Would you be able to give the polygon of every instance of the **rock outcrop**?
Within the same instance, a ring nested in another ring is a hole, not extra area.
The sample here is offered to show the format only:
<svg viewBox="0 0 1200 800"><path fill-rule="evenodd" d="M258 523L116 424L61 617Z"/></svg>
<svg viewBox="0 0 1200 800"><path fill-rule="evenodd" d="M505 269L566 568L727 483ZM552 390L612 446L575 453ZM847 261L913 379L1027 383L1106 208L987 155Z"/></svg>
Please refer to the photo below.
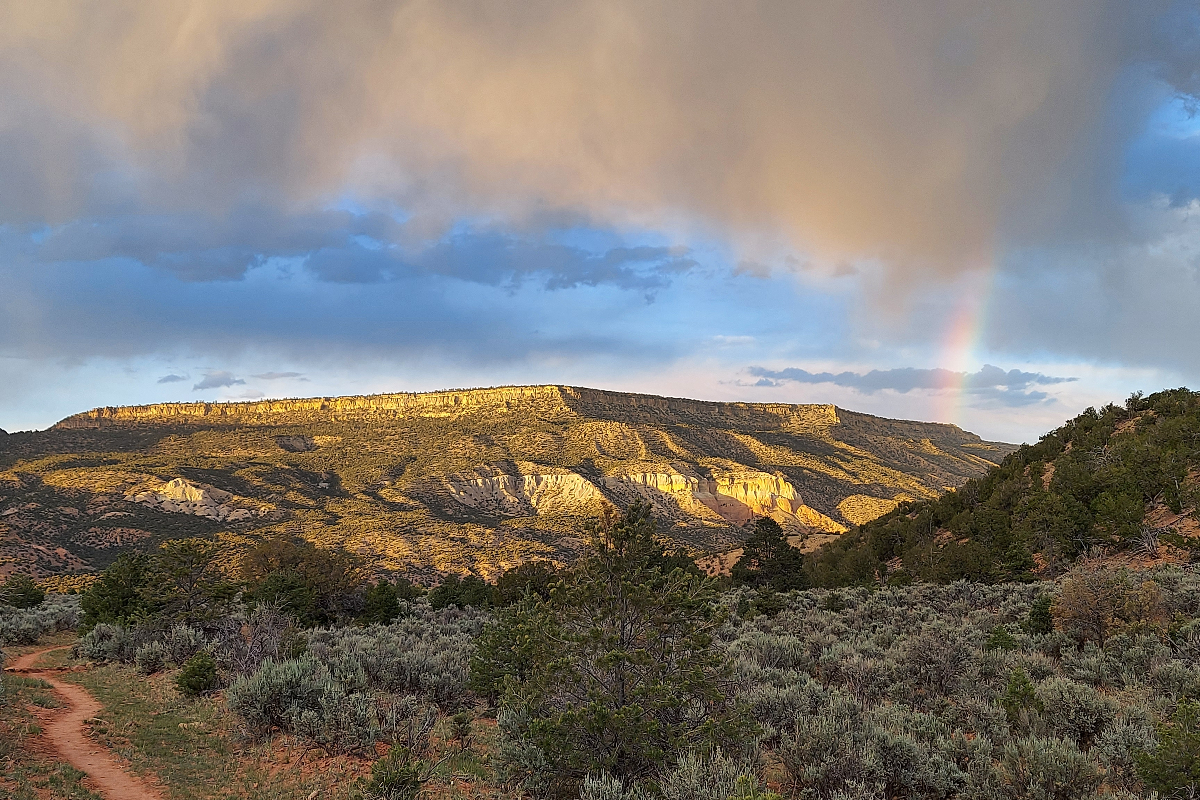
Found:
<svg viewBox="0 0 1200 800"><path fill-rule="evenodd" d="M575 515L595 512L606 501L600 491L588 480L573 472L546 473L540 472L505 474L491 467L481 467L472 473L448 476L443 480L447 491L458 502L471 508L506 516L529 516L541 514Z"/></svg>
<svg viewBox="0 0 1200 800"><path fill-rule="evenodd" d="M176 478L166 483L133 491L126 495L125 499L162 512L188 514L224 522L236 522L252 519L256 514L251 509L236 507L233 503L234 495L214 487L190 482L182 478Z"/></svg>
<svg viewBox="0 0 1200 800"><path fill-rule="evenodd" d="M318 445L314 438L306 436L294 435L292 436L279 436L275 437L275 441L280 448L288 452L298 453L303 452L310 452L317 449Z"/></svg>
<svg viewBox="0 0 1200 800"><path fill-rule="evenodd" d="M683 512L702 517L715 518L740 526L759 516L770 516L788 527L813 528L829 532L844 532L847 528L806 505L793 484L784 477L751 470L716 472L708 476L696 476L677 473L649 472L635 472L605 478L606 487L619 491L629 486L643 498L649 500L661 514L674 517L668 504L665 508L662 498L671 498Z"/></svg>

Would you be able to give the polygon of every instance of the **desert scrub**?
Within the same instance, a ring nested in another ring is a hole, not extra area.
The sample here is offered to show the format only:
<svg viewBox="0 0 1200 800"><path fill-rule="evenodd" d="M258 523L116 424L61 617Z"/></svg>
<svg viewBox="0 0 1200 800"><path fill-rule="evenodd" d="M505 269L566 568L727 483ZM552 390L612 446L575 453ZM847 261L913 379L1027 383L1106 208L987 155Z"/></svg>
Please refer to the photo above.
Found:
<svg viewBox="0 0 1200 800"><path fill-rule="evenodd" d="M31 645L43 636L77 627L80 620L79 597L71 595L51 595L39 604L30 608L19 608L0 604L0 645Z"/></svg>
<svg viewBox="0 0 1200 800"><path fill-rule="evenodd" d="M106 664L81 672L65 673L62 679L82 685L104 706L90 726L92 737L128 761L135 772L153 775L162 783L167 800L226 800L236 797L246 800L273 800L309 797L314 791L325 800L349 800L350 789L359 772L355 763L344 759L324 758L320 770L280 769L278 758L288 748L246 741L237 717L229 713L217 696L181 697L170 671L142 677L129 665Z"/></svg>
<svg viewBox="0 0 1200 800"><path fill-rule="evenodd" d="M164 668L166 661L167 649L161 641L154 640L142 645L135 650L134 661L139 673L143 675L151 675L160 671Z"/></svg>
<svg viewBox="0 0 1200 800"><path fill-rule="evenodd" d="M1119 796L1141 795L1153 788L1149 758L1162 758L1170 775L1180 771L1174 760L1180 745L1159 746L1157 737L1178 736L1188 727L1170 719L1199 688L1196 655L1200 650L1200 575L1195 567L1170 567L1125 578L1141 598L1152 597L1172 625L1119 624L1105 631L1104 641L1049 629L1043 618L1058 590L1056 584L956 584L804 591L785 595L782 611L745 617L739 612L753 608L753 593L740 589L723 597L729 618L719 635L733 657L740 696L761 726L764 763L782 767L787 788L816 797L855 796L950 797L954 796L1086 798L1098 792Z"/></svg>
<svg viewBox="0 0 1200 800"><path fill-rule="evenodd" d="M258 669L236 680L226 692L230 709L239 714L257 736L266 736L273 730L295 733L339 750L352 751L367 749L377 741L406 741L412 750L437 719L437 711L427 700L453 713L469 702L467 683L471 650L485 618L483 612L450 608L434 611L422 600L413 603L413 614L391 625L374 625L363 628L319 629L305 633L306 651L296 659L267 659ZM425 727L424 735L413 734Z"/></svg>

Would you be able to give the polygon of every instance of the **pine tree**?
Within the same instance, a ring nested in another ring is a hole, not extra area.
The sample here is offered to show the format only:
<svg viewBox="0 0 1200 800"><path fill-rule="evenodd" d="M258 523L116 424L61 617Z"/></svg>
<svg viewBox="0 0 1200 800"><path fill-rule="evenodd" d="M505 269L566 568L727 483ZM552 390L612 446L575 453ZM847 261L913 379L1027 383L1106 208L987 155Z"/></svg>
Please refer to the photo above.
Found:
<svg viewBox="0 0 1200 800"><path fill-rule="evenodd" d="M504 680L502 707L514 712L509 718L521 720L505 733L535 748L552 784L574 788L587 774L603 770L624 780L647 775L682 752L711 742L734 747L744 726L723 689L728 667L723 653L713 643L713 633L720 621L714 605L715 589L711 580L686 569L661 570L665 555L647 505L635 504L620 519L608 517L593 531L593 552L577 564L568 578L555 584L548 603L533 597L506 618L511 629L498 628L492 635L494 642L520 641L524 648L518 654L526 673L511 672Z"/></svg>
<svg viewBox="0 0 1200 800"><path fill-rule="evenodd" d="M801 552L790 545L782 528L773 518L763 516L757 520L754 531L744 544L742 555L730 572L735 584L770 588L776 591L785 591L807 587L807 582L804 570L804 558Z"/></svg>

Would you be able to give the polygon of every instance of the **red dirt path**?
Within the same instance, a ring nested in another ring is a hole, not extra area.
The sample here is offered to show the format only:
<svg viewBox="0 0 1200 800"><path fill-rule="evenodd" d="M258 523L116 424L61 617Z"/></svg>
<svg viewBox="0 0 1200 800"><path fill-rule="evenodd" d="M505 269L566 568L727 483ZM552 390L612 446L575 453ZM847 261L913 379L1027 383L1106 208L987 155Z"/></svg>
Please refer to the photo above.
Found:
<svg viewBox="0 0 1200 800"><path fill-rule="evenodd" d="M64 708L51 710L45 729L44 734L61 756L76 768L86 773L90 787L108 800L163 800L162 795L130 772L106 749L86 736L85 722L95 717L102 707L86 690L79 686L56 679L57 670L39 670L34 667L38 658L46 653L66 648L56 647L27 654L17 659L9 670L45 680L65 704Z"/></svg>

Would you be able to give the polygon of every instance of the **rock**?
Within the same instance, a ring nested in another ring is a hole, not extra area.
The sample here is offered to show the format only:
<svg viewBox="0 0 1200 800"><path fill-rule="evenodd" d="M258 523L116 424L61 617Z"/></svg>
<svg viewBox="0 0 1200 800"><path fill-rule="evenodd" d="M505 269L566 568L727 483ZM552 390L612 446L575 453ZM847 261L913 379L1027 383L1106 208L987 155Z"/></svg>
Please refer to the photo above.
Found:
<svg viewBox="0 0 1200 800"><path fill-rule="evenodd" d="M307 436L295 435L293 436L279 436L275 437L276 444L282 449L288 452L309 452L318 449L318 445L314 439Z"/></svg>
<svg viewBox="0 0 1200 800"><path fill-rule="evenodd" d="M233 494L208 485L194 483L182 478L176 478L154 488L129 494L125 499L168 513L181 513L204 517L220 521L240 521L252 518L256 513L246 508L235 508L230 504L236 499Z"/></svg>
<svg viewBox="0 0 1200 800"><path fill-rule="evenodd" d="M445 477L444 485L453 498L467 507L513 516L526 516L531 514L572 514L604 503L604 497L594 484L576 473L565 471L558 473L505 474L493 467L481 466L472 474L459 474Z"/></svg>

